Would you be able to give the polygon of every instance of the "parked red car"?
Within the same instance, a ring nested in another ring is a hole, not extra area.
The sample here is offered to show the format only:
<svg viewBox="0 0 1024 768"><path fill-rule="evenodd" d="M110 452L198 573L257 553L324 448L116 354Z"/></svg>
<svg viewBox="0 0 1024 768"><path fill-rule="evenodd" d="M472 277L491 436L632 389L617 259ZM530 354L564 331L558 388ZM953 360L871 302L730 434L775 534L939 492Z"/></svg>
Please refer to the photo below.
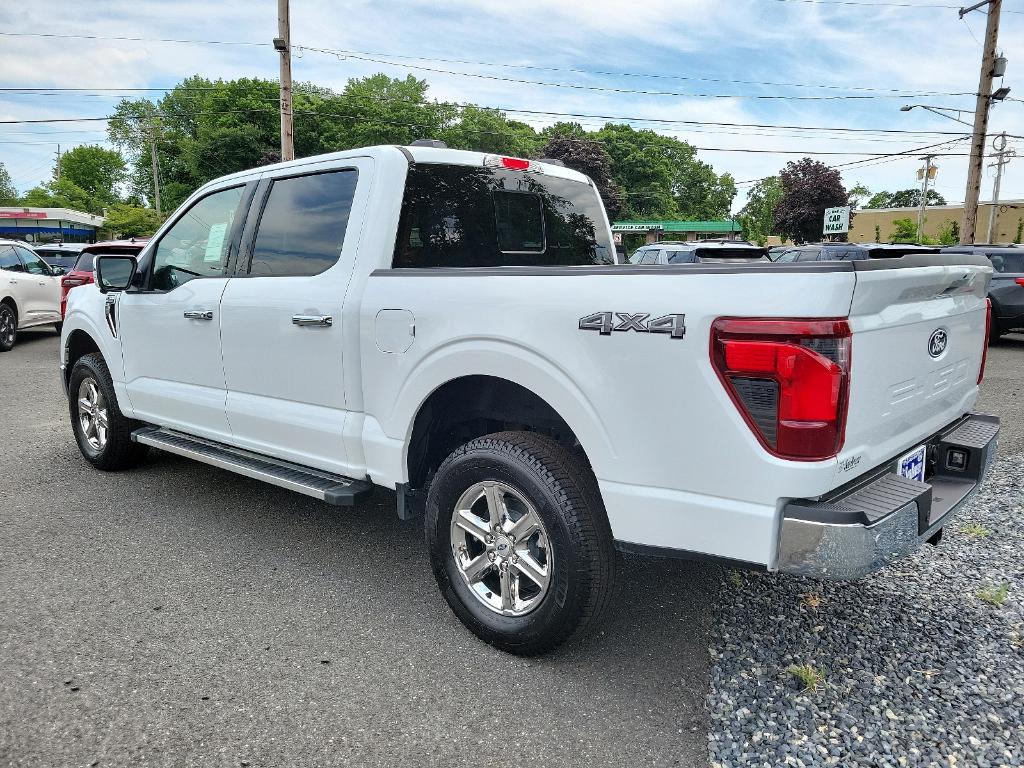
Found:
<svg viewBox="0 0 1024 768"><path fill-rule="evenodd" d="M64 275L61 281L61 299L60 308L62 318L66 313L67 296L70 290L75 287L94 282L94 260L97 254L120 254L137 255L148 242L148 238L133 238L128 240L105 241L89 245L83 248L72 268Z"/></svg>

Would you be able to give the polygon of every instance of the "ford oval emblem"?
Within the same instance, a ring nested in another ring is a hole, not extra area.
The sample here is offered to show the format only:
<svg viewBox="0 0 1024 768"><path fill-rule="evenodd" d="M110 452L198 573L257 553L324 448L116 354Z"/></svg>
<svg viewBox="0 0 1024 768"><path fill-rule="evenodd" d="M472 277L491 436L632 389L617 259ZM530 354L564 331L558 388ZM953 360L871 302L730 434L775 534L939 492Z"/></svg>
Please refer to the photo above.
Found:
<svg viewBox="0 0 1024 768"><path fill-rule="evenodd" d="M946 329L940 328L933 331L928 342L928 353L933 358L938 358L945 352L948 342L948 335Z"/></svg>

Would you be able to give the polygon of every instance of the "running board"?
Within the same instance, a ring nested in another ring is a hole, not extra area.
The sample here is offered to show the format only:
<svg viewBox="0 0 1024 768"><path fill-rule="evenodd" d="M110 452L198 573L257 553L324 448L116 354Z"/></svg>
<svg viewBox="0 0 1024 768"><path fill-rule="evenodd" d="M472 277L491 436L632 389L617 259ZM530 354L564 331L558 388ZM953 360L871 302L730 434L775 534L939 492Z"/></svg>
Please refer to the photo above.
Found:
<svg viewBox="0 0 1024 768"><path fill-rule="evenodd" d="M301 493L337 506L350 506L363 500L373 490L370 480L358 480L307 467L160 427L145 427L134 431L131 435L133 442L150 446L274 485Z"/></svg>

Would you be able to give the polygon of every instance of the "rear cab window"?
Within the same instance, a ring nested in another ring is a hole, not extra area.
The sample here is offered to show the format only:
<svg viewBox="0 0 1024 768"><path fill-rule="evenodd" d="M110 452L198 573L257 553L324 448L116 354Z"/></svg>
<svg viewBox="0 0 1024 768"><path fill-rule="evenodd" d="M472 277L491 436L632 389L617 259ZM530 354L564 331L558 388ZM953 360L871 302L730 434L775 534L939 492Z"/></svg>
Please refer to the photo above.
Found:
<svg viewBox="0 0 1024 768"><path fill-rule="evenodd" d="M394 268L533 266L563 266L613 264L615 251L609 237L600 200L590 184L542 173L460 165L421 163L409 167L393 259Z"/></svg>

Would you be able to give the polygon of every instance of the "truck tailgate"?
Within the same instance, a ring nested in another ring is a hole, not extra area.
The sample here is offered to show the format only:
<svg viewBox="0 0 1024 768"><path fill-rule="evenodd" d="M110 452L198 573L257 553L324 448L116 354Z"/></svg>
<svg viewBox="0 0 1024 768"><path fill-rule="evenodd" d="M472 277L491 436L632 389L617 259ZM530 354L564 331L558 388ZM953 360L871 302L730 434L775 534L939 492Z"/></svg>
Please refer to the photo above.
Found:
<svg viewBox="0 0 1024 768"><path fill-rule="evenodd" d="M839 481L878 465L914 447L926 437L968 411L977 398L977 384L986 338L987 289L992 269L978 265L947 265L884 269L859 269L850 312L850 324L853 336L849 408L845 443L838 462Z"/></svg>

